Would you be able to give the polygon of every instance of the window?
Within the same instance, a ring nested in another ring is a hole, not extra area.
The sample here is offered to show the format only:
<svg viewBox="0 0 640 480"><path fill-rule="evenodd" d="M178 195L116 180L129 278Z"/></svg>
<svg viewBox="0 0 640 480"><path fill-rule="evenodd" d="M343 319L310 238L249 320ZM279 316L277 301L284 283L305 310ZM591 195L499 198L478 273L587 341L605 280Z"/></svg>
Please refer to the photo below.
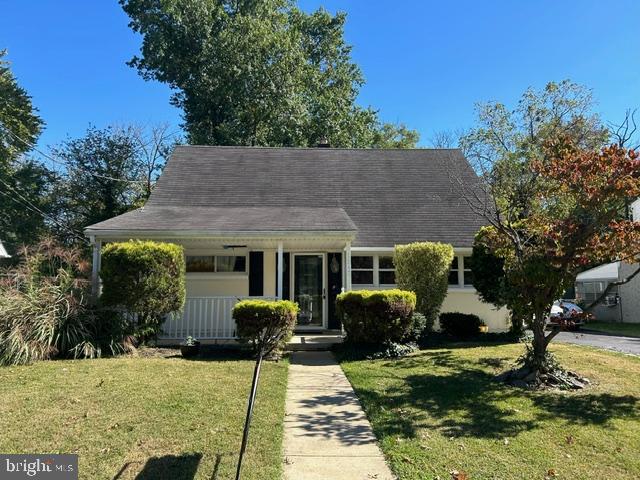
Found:
<svg viewBox="0 0 640 480"><path fill-rule="evenodd" d="M589 304L593 302L601 295L605 288L605 282L597 282L591 281L589 282L583 282L578 284L578 289L577 296L582 300Z"/></svg>
<svg viewBox="0 0 640 480"><path fill-rule="evenodd" d="M215 261L213 256L186 256L186 272L215 272Z"/></svg>
<svg viewBox="0 0 640 480"><path fill-rule="evenodd" d="M395 285L395 267L393 263L393 256L378 256L379 264L378 268L379 280L379 285Z"/></svg>
<svg viewBox="0 0 640 480"><path fill-rule="evenodd" d="M448 284L451 286L459 286L459 278L458 274L459 272L459 256L454 256L450 269L449 274Z"/></svg>
<svg viewBox="0 0 640 480"><path fill-rule="evenodd" d="M352 284L357 285L373 285L374 283L373 256L351 256L351 268Z"/></svg>
<svg viewBox="0 0 640 480"><path fill-rule="evenodd" d="M216 272L246 272L246 256L216 256Z"/></svg>
<svg viewBox="0 0 640 480"><path fill-rule="evenodd" d="M464 286L473 286L473 276L471 268L471 256L463 256L463 282Z"/></svg>
<svg viewBox="0 0 640 480"><path fill-rule="evenodd" d="M246 272L246 256L188 256L186 258L186 271L190 273L214 272L218 273L235 272Z"/></svg>

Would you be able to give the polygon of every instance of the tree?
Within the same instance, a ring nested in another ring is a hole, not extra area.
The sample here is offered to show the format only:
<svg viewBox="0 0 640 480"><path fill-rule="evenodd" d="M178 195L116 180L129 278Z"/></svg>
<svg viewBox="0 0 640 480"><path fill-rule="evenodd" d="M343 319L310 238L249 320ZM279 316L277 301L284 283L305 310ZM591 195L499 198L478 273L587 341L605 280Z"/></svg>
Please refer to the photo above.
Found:
<svg viewBox="0 0 640 480"><path fill-rule="evenodd" d="M297 7L293 0L119 0L130 19L130 27L143 37L141 53L129 62L143 78L166 83L175 90L171 102L183 110L184 126L191 144L283 146L314 146L321 138L338 147L395 147L416 146L417 133L402 126L382 123L374 109L357 106L356 99L364 81L361 71L351 58L351 47L344 42L345 14L332 15L322 9L308 15Z"/></svg>
<svg viewBox="0 0 640 480"><path fill-rule="evenodd" d="M84 137L68 140L53 148L52 155L59 161L63 162L66 168L65 181L57 187L62 200L66 223L77 230L82 231L87 225L99 222L123 213L132 208L141 196L139 180L142 171L136 161L136 143L130 127L123 129L108 127L102 130L91 126Z"/></svg>
<svg viewBox="0 0 640 480"><path fill-rule="evenodd" d="M23 88L19 86L11 70L7 61L3 59L6 54L6 50L0 50L0 169L5 169L23 154L31 149L30 145L36 142L42 130L44 123L37 113L37 109L33 106L31 98Z"/></svg>
<svg viewBox="0 0 640 480"><path fill-rule="evenodd" d="M65 224L81 232L87 226L126 212L141 205L151 193L154 183L174 145L174 136L166 125L158 125L147 129L141 126L109 127L100 130L91 126L83 137L66 141L52 149L52 157L64 165L64 179L55 186L57 195L60 199L59 209L64 215ZM64 231L59 231L59 236L64 235Z"/></svg>
<svg viewBox="0 0 640 480"><path fill-rule="evenodd" d="M10 68L8 62L3 59L7 51L0 51L0 237L11 252L15 253L20 245L33 243L47 230L51 212L50 184L52 172L43 165L35 161L24 158L25 153L29 152L39 136L44 124L26 91L19 85ZM12 261L17 261L15 254Z"/></svg>
<svg viewBox="0 0 640 480"><path fill-rule="evenodd" d="M609 134L596 114L591 113L593 102L590 91L568 81L549 83L543 91L527 90L515 110L509 111L503 104L488 104L479 106L479 125L462 137L461 144L483 181L478 185L463 185L454 171L451 178L469 204L489 225L476 239L476 249L502 260L504 272L501 287L486 299L494 303L506 305L527 320L534 333L532 349L525 361L539 384L552 367L546 349L558 330L545 335L545 322L552 304L574 280L577 273L594 263L634 257L638 252L636 225L625 220L624 207L637 193L639 173L636 154L619 146L604 147ZM492 294L478 284L479 290Z"/></svg>
<svg viewBox="0 0 640 480"><path fill-rule="evenodd" d="M557 327L545 335L545 322L553 303L567 287L574 283L576 275L588 265L622 259L635 262L640 259L640 224L624 218L624 207L627 200L640 195L640 162L638 154L614 144L596 151L580 149L565 138L548 144L543 157L532 161L529 167L538 180L536 195L532 200L533 208L526 219L513 223L496 217L481 241L493 254L505 260L505 282L518 294L517 305L528 317L534 335L531 353L526 364L541 382L552 368L547 352L548 345L561 329Z"/></svg>

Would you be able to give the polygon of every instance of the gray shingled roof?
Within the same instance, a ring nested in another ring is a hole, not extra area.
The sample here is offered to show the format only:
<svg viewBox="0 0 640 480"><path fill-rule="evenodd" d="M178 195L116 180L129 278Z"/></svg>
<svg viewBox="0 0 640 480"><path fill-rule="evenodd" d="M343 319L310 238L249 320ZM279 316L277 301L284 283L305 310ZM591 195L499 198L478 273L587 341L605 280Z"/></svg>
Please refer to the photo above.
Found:
<svg viewBox="0 0 640 480"><path fill-rule="evenodd" d="M453 186L449 176L452 171L467 184L477 184L478 179L461 152L456 149L381 150L377 149L283 148L184 146L179 146L175 150L144 209L126 214L89 227L91 231L104 229L117 230L215 230L238 231L247 228L254 230L348 230L357 227L355 246L385 247L413 241L443 241L459 247L471 246L474 234L483 222L470 208Z"/></svg>
<svg viewBox="0 0 640 480"><path fill-rule="evenodd" d="M171 230L219 233L230 232L318 231L355 232L357 228L342 208L275 207L218 207L196 206L176 206L148 204L144 207L94 225L90 228L97 230L127 230L164 231Z"/></svg>

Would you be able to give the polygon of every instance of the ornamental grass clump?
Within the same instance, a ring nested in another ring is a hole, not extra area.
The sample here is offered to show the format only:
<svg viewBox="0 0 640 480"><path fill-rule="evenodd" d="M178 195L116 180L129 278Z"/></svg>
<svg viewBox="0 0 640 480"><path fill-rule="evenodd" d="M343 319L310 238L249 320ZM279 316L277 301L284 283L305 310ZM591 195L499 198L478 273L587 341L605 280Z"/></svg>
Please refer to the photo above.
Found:
<svg viewBox="0 0 640 480"><path fill-rule="evenodd" d="M62 357L93 358L108 354L113 355L133 351L134 345L125 320L115 312L98 308L90 302L89 266L78 249L62 247L52 240L45 240L36 246L23 250L20 265L9 273L11 280L0 284L0 364L9 365L29 364L35 361Z"/></svg>

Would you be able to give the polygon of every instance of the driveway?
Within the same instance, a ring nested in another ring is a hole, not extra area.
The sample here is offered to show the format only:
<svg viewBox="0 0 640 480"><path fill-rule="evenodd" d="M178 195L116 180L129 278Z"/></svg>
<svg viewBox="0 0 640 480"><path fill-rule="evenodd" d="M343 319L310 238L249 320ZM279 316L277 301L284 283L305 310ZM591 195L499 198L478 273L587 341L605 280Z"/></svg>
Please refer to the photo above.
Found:
<svg viewBox="0 0 640 480"><path fill-rule="evenodd" d="M627 353L640 355L640 338L617 336L605 334L586 331L580 331L576 332L560 332L553 341L585 345Z"/></svg>

